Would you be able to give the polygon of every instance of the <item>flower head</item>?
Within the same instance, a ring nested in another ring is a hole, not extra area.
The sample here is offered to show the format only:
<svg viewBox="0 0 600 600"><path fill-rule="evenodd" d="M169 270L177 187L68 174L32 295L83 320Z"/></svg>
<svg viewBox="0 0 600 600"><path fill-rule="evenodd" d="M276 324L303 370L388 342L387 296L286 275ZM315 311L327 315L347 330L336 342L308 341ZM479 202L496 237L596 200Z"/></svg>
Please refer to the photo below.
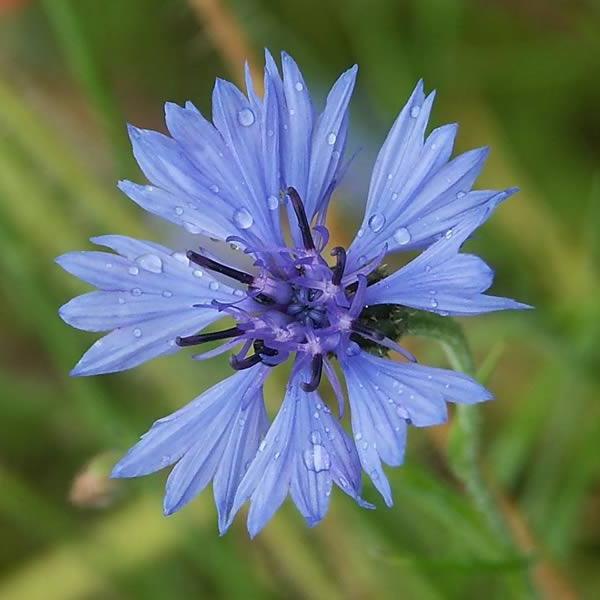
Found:
<svg viewBox="0 0 600 600"><path fill-rule="evenodd" d="M492 282L492 271L480 258L459 252L463 242L513 190L471 191L488 151L480 148L451 159L456 125L443 126L424 137L434 95L425 96L420 81L397 119L380 152L373 173L363 223L350 247L325 251L329 237L325 222L328 203L341 175L349 121L348 107L358 69L354 67L342 74L329 93L323 113L316 115L304 77L290 56L282 54L283 77L267 51L264 98L258 98L247 77L247 97L230 83L218 80L214 88L212 124L192 105L166 104L167 135L129 127L134 154L150 185L121 182L119 187L141 207L194 233L231 242L253 258L253 268L243 270L196 246L181 254L154 243L118 236L105 236L91 240L115 252L74 252L56 259L62 267L98 289L72 300L59 311L65 322L87 331L111 331L91 347L72 371L75 376L122 371L161 355L219 340L222 345L193 357L200 361L228 351L234 374L170 416L160 419L114 468L113 477L137 477L175 464L166 483L165 514L177 511L212 482L221 531L225 531L242 504L250 500L248 527L252 536L264 526L288 494L311 526L324 518L333 484L364 506L371 506L360 497L363 469L390 506L393 497L381 464L402 464L407 425L428 426L446 421L446 401L470 403L490 399L491 394L465 374L418 365L411 354L364 319L368 305L412 307L445 315L466 315L526 306L484 294ZM293 357L293 368L280 410L270 425L261 390L273 368ZM329 380L342 415L346 396L333 363L338 362L348 387L352 432L350 436L318 393L324 380ZM383 278L378 268L386 253L426 248L400 271ZM366 351L367 346L400 353L407 362L394 362ZM206 333L203 329L224 317L234 318L233 326ZM281 216L288 215L291 242L287 242Z"/></svg>

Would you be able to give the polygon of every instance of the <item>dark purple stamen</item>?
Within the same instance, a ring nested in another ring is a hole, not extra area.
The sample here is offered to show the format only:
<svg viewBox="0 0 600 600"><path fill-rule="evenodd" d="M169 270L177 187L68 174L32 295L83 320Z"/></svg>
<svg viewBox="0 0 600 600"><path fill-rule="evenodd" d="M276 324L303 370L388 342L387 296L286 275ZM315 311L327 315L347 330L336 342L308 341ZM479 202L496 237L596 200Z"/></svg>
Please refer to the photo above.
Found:
<svg viewBox="0 0 600 600"><path fill-rule="evenodd" d="M236 326L228 329L220 331L194 335L183 337L177 337L175 341L177 345L182 347L198 345L207 342L227 339L241 335L245 332Z"/></svg>
<svg viewBox="0 0 600 600"><path fill-rule="evenodd" d="M346 264L346 252L344 248L338 246L332 249L331 256L336 256L336 265L333 267L332 282L335 285L340 285L344 272Z"/></svg>
<svg viewBox="0 0 600 600"><path fill-rule="evenodd" d="M194 251L191 250L186 253L187 258L194 263L216 272L220 273L224 275L247 285L251 284L254 280L253 276L249 274L220 263L202 255Z"/></svg>
<svg viewBox="0 0 600 600"><path fill-rule="evenodd" d="M255 352L260 355L263 355L272 357L278 355L278 350L272 348L266 347L264 340L256 340L253 345Z"/></svg>
<svg viewBox="0 0 600 600"><path fill-rule="evenodd" d="M235 370L244 370L249 368L261 362L263 360L259 354L254 354L250 356L242 359L241 359L234 355L231 356L229 361L231 366Z"/></svg>
<svg viewBox="0 0 600 600"><path fill-rule="evenodd" d="M312 372L310 381L307 383L303 382L301 385L303 390L306 392L312 392L316 390L319 386L322 374L323 366L323 355L317 354L313 356L311 366Z"/></svg>
<svg viewBox="0 0 600 600"><path fill-rule="evenodd" d="M290 199L293 208L297 218L304 245L306 249L314 250L315 246L312 234L303 203L296 189L292 187L288 187L286 192Z"/></svg>

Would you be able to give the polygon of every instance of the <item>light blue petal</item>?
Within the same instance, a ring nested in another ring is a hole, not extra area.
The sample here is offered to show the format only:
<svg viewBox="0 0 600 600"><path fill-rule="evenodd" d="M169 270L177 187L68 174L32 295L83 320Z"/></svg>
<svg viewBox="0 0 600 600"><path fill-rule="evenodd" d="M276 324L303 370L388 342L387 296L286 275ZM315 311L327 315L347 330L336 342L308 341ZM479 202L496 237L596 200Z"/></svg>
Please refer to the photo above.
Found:
<svg viewBox="0 0 600 600"><path fill-rule="evenodd" d="M494 205L517 190L471 192L472 187L483 166L488 150L483 148L465 152L449 162L457 129L455 124L441 127L435 130L424 141L424 134L433 101L433 93L424 98L422 82L419 83L398 117L379 154L373 171L365 215L359 233L348 251L348 273L356 269L360 262L375 257L386 244L388 251L409 250L425 247L446 230L455 226L473 209L484 204Z"/></svg>
<svg viewBox="0 0 600 600"><path fill-rule="evenodd" d="M170 514L178 510L200 493L213 477L220 518L224 518L231 503L247 462L256 452L259 439L266 428L266 416L262 394L262 385L268 370L261 365L239 372L214 386L180 410L155 422L153 426L113 469L112 477L135 477L148 474L173 464L178 463L168 478L164 505L165 513Z"/></svg>
<svg viewBox="0 0 600 600"><path fill-rule="evenodd" d="M290 384L279 412L260 446L256 457L250 466L239 486L231 513L230 521L246 500L250 499L251 503L248 519L248 529L251 536L255 536L271 518L289 493L301 513L311 526L317 523L326 515L333 482L337 484L343 491L361 503L360 494L361 487L360 466L354 445L317 393L306 393L300 387L300 375L296 375Z"/></svg>
<svg viewBox="0 0 600 600"><path fill-rule="evenodd" d="M167 481L164 508L165 515L179 510L199 494L214 477L214 491L221 524L227 520L237 488L248 462L255 456L260 439L266 430L267 422L262 393L262 384L267 372L265 367L260 366L239 373L229 378L228 395L223 394L208 420L197 423L195 441L173 469Z"/></svg>
<svg viewBox="0 0 600 600"><path fill-rule="evenodd" d="M312 137L307 195L304 198L306 212L310 221L315 214L324 212L334 182L344 154L347 135L349 112L348 108L356 80L358 69L356 65L341 75L332 88L328 95L325 108L317 122Z"/></svg>
<svg viewBox="0 0 600 600"><path fill-rule="evenodd" d="M103 236L92 240L118 251L121 255L104 252L73 252L60 257L56 260L65 270L100 289L73 299L60 309L60 315L68 323L83 330L96 331L116 330L95 343L82 358L73 371L73 375L88 375L125 370L160 355L173 353L179 350L174 338L196 333L222 316L212 307L206 308L198 304L210 305L211 301L231 302L235 297L235 290L215 279L203 270L195 268L183 254L172 252L158 244L137 240L123 236Z"/></svg>
<svg viewBox="0 0 600 600"><path fill-rule="evenodd" d="M480 208L456 228L448 231L446 235L405 266L367 289L365 300L367 304L397 304L429 311L444 315L471 315L499 310L528 308L528 306L509 299L483 295L493 282L493 272L486 263L476 256L459 253L461 245L473 231L486 218L489 211Z"/></svg>

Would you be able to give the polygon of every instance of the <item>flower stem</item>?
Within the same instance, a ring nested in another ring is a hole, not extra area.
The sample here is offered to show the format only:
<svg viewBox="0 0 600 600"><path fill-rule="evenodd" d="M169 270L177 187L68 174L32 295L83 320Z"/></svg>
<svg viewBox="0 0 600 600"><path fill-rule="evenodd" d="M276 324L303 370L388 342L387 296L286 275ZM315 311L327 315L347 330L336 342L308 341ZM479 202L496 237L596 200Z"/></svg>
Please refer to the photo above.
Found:
<svg viewBox="0 0 600 600"><path fill-rule="evenodd" d="M492 532L505 547L514 549L515 545L510 535L502 514L482 474L478 459L480 443L480 421L477 407L458 404L456 411L456 417L450 435L448 455L450 465L454 473L464 485L475 506L483 517ZM456 321L430 313L411 312L406 317L406 334L433 338L441 345L453 369L473 375L475 371L474 361L462 328Z"/></svg>

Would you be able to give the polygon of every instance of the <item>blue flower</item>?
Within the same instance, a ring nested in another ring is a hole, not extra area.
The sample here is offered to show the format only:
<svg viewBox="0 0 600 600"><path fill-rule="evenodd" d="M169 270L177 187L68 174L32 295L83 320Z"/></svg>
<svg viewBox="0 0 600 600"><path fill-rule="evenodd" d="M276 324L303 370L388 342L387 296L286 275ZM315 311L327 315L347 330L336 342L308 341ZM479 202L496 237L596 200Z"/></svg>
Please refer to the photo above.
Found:
<svg viewBox="0 0 600 600"><path fill-rule="evenodd" d="M364 507L372 507L361 498L364 470L389 506L393 497L382 466L402 464L408 424L420 427L439 424L447 419L446 401L472 403L490 399L490 393L465 374L415 364L412 355L361 317L366 305L400 305L447 315L467 315L527 307L513 300L486 295L494 274L480 258L459 252L462 244L514 190L471 191L488 151L480 148L451 158L457 126L448 124L424 135L435 94L425 95L420 81L394 124L378 156L372 176L363 223L348 250L337 246L325 257L328 234L325 224L327 207L341 175L349 121L349 104L358 68L348 69L333 85L321 115L316 113L300 70L290 56L282 54L283 77L267 51L263 98L257 97L247 76L247 97L229 82L218 80L214 88L212 124L190 102L183 107L166 104L166 122L170 135L129 127L134 155L151 185L121 182L119 188L144 209L198 234L230 242L254 259L254 267L243 271L198 247L183 254L154 243L113 235L91 240L114 251L72 252L56 259L64 269L98 288L67 303L59 313L68 324L87 331L110 331L90 347L71 374L92 375L124 370L161 355L219 339L223 345L193 357L200 361L230 350L234 374L170 416L158 420L113 470L113 477L137 477L174 465L168 479L164 507L166 515L179 510L212 481L221 532L225 531L242 505L249 500L248 528L253 537L267 522L289 494L310 526L324 518L334 484ZM294 354L292 371L280 411L269 425L261 389L272 368L288 360ZM340 415L344 413L345 393L333 363L338 362L348 387L352 433L351 437L318 394L323 374L334 391ZM378 267L386 253L418 249L423 253L392 275L382 279ZM377 357L364 350L370 344L401 353L406 363ZM224 317L234 318L234 326L205 334L202 330ZM281 216L288 214L291 243L286 243Z"/></svg>

